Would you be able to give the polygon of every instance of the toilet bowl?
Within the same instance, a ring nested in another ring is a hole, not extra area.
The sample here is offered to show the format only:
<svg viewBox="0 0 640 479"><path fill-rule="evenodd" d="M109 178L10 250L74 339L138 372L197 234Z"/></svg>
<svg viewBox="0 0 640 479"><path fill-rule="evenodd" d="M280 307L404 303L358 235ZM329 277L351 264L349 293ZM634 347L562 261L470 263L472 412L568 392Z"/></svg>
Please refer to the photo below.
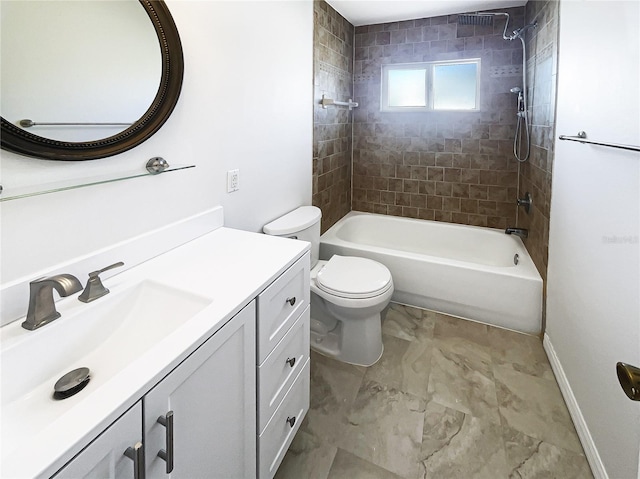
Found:
<svg viewBox="0 0 640 479"><path fill-rule="evenodd" d="M268 234L293 238L311 242L311 268L310 277L311 299L311 347L322 354L348 363L365 366L373 365L381 357L383 350L381 326L381 313L387 306L393 293L393 283L390 271L382 264L368 258L335 255L326 261L318 261L321 211L312 205L299 208L264 226L263 231Z"/></svg>
<svg viewBox="0 0 640 479"><path fill-rule="evenodd" d="M317 351L345 362L365 366L369 366L377 362L383 352L381 325L382 323L381 313L388 304L393 293L393 284L390 272L382 264L365 258L349 257L335 255L328 261L319 261L311 271L311 346Z"/></svg>

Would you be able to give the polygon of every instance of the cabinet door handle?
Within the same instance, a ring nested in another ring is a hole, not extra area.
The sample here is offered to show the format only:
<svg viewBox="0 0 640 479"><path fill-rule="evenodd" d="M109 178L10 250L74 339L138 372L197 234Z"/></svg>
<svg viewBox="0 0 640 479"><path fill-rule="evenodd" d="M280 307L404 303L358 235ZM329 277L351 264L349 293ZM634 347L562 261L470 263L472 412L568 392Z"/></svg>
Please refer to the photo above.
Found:
<svg viewBox="0 0 640 479"><path fill-rule="evenodd" d="M293 307L296 301L296 297L290 297L292 298L287 298L286 301L288 303Z"/></svg>
<svg viewBox="0 0 640 479"><path fill-rule="evenodd" d="M166 472L167 474L171 473L174 467L174 416L173 411L169 411L165 416L158 417L157 422L166 428L165 434L166 448L159 451L158 456L166 462Z"/></svg>
<svg viewBox="0 0 640 479"><path fill-rule="evenodd" d="M294 426L296 421L296 417L295 416L293 417L287 417L286 421L290 426L292 429Z"/></svg>
<svg viewBox="0 0 640 479"><path fill-rule="evenodd" d="M294 358L287 358L286 363L288 363L290 367L294 367L296 360L295 356Z"/></svg>
<svg viewBox="0 0 640 479"><path fill-rule="evenodd" d="M125 450L124 455L129 458L133 460L134 474L134 479L145 479L145 471L144 448L142 442L137 442L133 447L129 447Z"/></svg>

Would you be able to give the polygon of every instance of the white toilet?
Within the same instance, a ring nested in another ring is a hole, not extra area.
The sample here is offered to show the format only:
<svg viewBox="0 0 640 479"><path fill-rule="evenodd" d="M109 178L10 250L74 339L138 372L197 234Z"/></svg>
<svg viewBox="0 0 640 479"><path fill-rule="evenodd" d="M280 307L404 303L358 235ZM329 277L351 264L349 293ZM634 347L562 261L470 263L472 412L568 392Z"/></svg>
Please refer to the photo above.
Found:
<svg viewBox="0 0 640 479"><path fill-rule="evenodd" d="M366 258L335 255L327 261L318 261L319 250L321 209L313 206L302 206L264 226L263 230L266 234L292 238L311 242L311 271L310 275L311 295L311 347L321 353L347 363L371 367L381 357L383 350L381 327L381 313L391 300L394 288L390 271L382 264Z"/></svg>

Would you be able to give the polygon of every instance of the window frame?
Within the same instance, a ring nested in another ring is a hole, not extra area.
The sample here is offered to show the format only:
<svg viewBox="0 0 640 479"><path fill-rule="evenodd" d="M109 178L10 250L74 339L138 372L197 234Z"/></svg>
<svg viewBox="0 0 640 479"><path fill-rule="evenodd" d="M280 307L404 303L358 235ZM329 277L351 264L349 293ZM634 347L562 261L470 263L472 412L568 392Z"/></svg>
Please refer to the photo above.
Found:
<svg viewBox="0 0 640 479"><path fill-rule="evenodd" d="M381 85L380 108L381 112L480 112L480 100L481 62L481 58L470 58L468 59L462 59L408 63L386 64L382 65L381 70ZM434 74L436 66L445 65L463 65L466 64L476 64L476 84L475 107L470 109L434 109ZM394 70L426 70L425 81L425 90L426 106L389 106L389 71Z"/></svg>

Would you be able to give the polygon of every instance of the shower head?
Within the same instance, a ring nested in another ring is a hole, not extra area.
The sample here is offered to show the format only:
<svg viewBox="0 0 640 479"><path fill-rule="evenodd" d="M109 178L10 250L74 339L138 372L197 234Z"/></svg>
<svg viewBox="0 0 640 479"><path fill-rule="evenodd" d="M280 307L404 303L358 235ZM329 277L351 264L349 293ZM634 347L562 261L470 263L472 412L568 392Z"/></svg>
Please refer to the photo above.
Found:
<svg viewBox="0 0 640 479"><path fill-rule="evenodd" d="M509 14L500 12L493 13L489 12L478 12L470 14L458 14L458 25L463 25L493 26L495 17L502 16L507 18L507 23L508 25Z"/></svg>
<svg viewBox="0 0 640 479"><path fill-rule="evenodd" d="M487 13L477 13L473 14L458 14L458 25L470 25L489 26L493 26L493 22L495 14Z"/></svg>
<svg viewBox="0 0 640 479"><path fill-rule="evenodd" d="M504 12L475 12L477 13L465 14L458 14L458 25L465 25L492 26L494 25L494 18L499 16L506 17L506 22L504 27L503 38L506 40L514 40L523 37L524 34L528 29L537 27L537 22L533 22L513 31L512 35L507 35L507 30L510 20L509 14Z"/></svg>
<svg viewBox="0 0 640 479"><path fill-rule="evenodd" d="M510 91L511 93L518 94L522 92L522 89L519 87L514 87L510 89Z"/></svg>

